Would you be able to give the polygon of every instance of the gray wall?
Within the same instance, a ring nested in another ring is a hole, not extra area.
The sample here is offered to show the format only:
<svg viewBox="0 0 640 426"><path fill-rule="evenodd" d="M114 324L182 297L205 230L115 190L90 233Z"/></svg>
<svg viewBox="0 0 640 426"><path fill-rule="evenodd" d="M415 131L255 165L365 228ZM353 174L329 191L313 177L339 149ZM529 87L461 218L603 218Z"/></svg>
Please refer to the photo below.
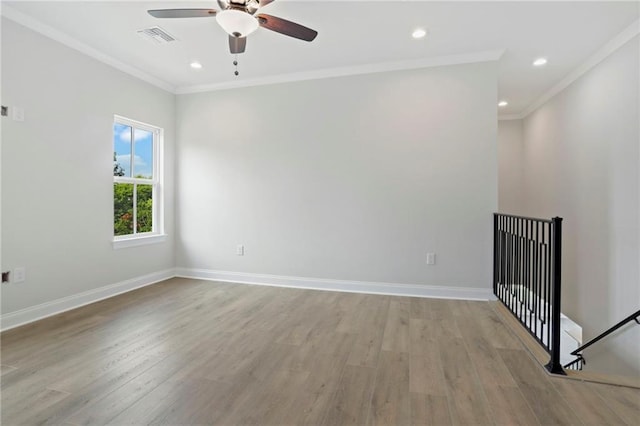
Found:
<svg viewBox="0 0 640 426"><path fill-rule="evenodd" d="M583 327L583 339L588 340L638 309L640 305L640 252L639 167L640 163L639 54L640 47L636 37L523 120L523 143L524 195L527 215L539 217L560 216L564 218L563 250L563 311ZM586 352L589 370L617 374L640 375L640 328L633 324Z"/></svg>
<svg viewBox="0 0 640 426"><path fill-rule="evenodd" d="M2 19L2 104L25 107L26 118L24 122L2 119L2 270L26 266L27 282L2 286L2 314L172 267L174 263L174 218L173 209L175 97L8 20ZM112 248L113 231L112 168L113 155L112 131L114 113L165 128L165 156L166 188L165 218L168 240L160 244L116 250Z"/></svg>
<svg viewBox="0 0 640 426"><path fill-rule="evenodd" d="M491 213L497 209L496 82L496 62L382 73L178 96L178 220L177 265L181 267L302 277L482 288L491 287ZM437 252L437 265L426 266L426 252ZM235 255L236 244L245 244L246 256Z"/></svg>
<svg viewBox="0 0 640 426"><path fill-rule="evenodd" d="M498 126L498 189L498 200L499 210L501 213L521 215L526 211L525 204L525 198L523 192L524 181L523 170L523 145L522 120L500 120Z"/></svg>

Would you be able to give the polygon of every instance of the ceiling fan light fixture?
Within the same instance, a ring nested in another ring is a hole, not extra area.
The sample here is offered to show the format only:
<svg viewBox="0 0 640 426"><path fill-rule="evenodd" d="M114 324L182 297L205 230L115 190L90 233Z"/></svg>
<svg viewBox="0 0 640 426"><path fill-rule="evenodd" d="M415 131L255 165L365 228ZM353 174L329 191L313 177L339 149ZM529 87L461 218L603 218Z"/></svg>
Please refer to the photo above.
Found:
<svg viewBox="0 0 640 426"><path fill-rule="evenodd" d="M219 25L230 35L237 37L245 37L255 31L259 26L258 20L248 13L239 10L231 9L220 11L216 14L216 19Z"/></svg>

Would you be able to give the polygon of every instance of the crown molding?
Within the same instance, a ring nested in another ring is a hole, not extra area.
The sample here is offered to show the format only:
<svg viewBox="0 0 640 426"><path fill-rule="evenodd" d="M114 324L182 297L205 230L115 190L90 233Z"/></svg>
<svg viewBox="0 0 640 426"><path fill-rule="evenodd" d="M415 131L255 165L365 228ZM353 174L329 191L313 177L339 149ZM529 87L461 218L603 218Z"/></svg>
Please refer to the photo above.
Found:
<svg viewBox="0 0 640 426"><path fill-rule="evenodd" d="M177 87L175 94L188 94L257 86L329 78L393 71L456 65L481 62L498 61L502 56L505 50L491 50L465 54L444 56L414 60L374 63L355 66L330 68L304 72L282 74L247 80L236 80L220 83Z"/></svg>
<svg viewBox="0 0 640 426"><path fill-rule="evenodd" d="M616 36L599 49L583 63L535 101L521 113L516 115L523 119L536 110L547 102L557 94L563 90L620 48L640 33L640 20L636 20Z"/></svg>
<svg viewBox="0 0 640 426"><path fill-rule="evenodd" d="M522 114L510 114L506 115L502 115L498 116L498 120L501 121L514 120L518 120L524 118L524 115Z"/></svg>
<svg viewBox="0 0 640 426"><path fill-rule="evenodd" d="M173 94L187 94L265 85L354 75L455 65L483 62L498 61L504 53L504 49L484 51L465 54L453 55L402 61L375 63L344 67L339 67L296 73L281 74L246 80L239 80L201 85L185 86L176 87L141 70L118 60L52 27L3 3L0 8L0 15L101 62Z"/></svg>
<svg viewBox="0 0 640 426"><path fill-rule="evenodd" d="M124 63L91 47L88 45L58 30L5 4L0 5L0 15L62 44L121 71L166 91L171 93L175 93L175 87L164 81L148 74L130 65Z"/></svg>

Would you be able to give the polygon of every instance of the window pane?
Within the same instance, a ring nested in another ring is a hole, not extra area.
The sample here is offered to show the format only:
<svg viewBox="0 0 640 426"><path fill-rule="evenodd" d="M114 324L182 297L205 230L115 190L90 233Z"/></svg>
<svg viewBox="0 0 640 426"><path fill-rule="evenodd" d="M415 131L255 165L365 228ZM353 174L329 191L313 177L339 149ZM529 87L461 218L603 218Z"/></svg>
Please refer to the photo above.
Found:
<svg viewBox="0 0 640 426"><path fill-rule="evenodd" d="M153 178L153 133L151 132L139 129L134 129L135 143L134 172L134 177L139 177L151 179Z"/></svg>
<svg viewBox="0 0 640 426"><path fill-rule="evenodd" d="M153 222L152 224L153 216L153 190L152 185L145 185L139 184L137 187L137 232L140 233L153 231Z"/></svg>
<svg viewBox="0 0 640 426"><path fill-rule="evenodd" d="M133 234L133 184L115 183L114 186L114 236Z"/></svg>
<svg viewBox="0 0 640 426"><path fill-rule="evenodd" d="M124 176L131 177L131 127L122 124L114 123L113 141L114 157L114 176Z"/></svg>

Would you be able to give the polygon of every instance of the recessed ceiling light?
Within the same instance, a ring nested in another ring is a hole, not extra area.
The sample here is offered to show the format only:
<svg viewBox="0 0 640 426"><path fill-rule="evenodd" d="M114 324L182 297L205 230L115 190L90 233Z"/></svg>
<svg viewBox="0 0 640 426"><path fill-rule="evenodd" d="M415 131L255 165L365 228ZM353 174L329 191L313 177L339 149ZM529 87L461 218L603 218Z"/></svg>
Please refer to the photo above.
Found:
<svg viewBox="0 0 640 426"><path fill-rule="evenodd" d="M547 59L543 57L536 59L533 63L534 66L538 67L543 66L547 64Z"/></svg>
<svg viewBox="0 0 640 426"><path fill-rule="evenodd" d="M499 108L500 107L504 107L508 105L508 102L504 100L503 100L498 103Z"/></svg>
<svg viewBox="0 0 640 426"><path fill-rule="evenodd" d="M426 36L427 32L426 30L421 28L418 28L413 31L412 36L414 39L418 39L422 38Z"/></svg>
<svg viewBox="0 0 640 426"><path fill-rule="evenodd" d="M190 63L190 67L194 69L200 69L202 68L202 64L196 61L194 61Z"/></svg>

